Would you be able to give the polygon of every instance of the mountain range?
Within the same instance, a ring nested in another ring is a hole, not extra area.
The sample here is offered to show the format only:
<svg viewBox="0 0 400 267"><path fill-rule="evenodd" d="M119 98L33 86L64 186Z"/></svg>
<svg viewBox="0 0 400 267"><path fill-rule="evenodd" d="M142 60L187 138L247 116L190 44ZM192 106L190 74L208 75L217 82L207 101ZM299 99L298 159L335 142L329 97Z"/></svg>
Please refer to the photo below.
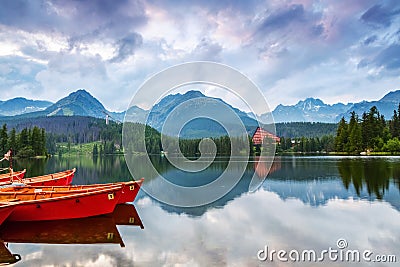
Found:
<svg viewBox="0 0 400 267"><path fill-rule="evenodd" d="M198 91L189 91L183 94L175 94L166 96L152 108L150 112L134 105L126 112L112 112L107 110L102 103L85 90L81 89L74 92L54 103L48 101L30 100L23 98L16 98L5 101L0 101L0 121L5 121L10 119L44 117L61 116L85 116L99 118L105 118L107 113L112 120L123 121L124 117L128 121L143 123L148 113L147 124L160 131L165 120L174 108L191 99L196 99L198 105L203 105L200 103L210 103L210 111L217 113L222 111L214 104L219 103L224 104L232 110L243 122L247 128L253 128L257 123L257 118L261 121L267 114L257 115L244 112L228 104L221 99L208 97ZM294 105L278 105L272 112L275 122L314 122L335 123L339 121L342 116L349 118L351 111L355 111L361 118L362 113L368 111L372 106L376 105L380 113L384 115L386 119L390 119L393 114L393 110L397 109L400 102L400 90L387 93L381 100L373 101L364 101L357 103L351 103L347 104L339 103L333 105L325 104L321 99L309 98L300 101ZM226 131L215 123L209 122L206 126L203 119L196 119L185 126L186 128L182 129L186 136L190 136L193 129L199 130L204 126L203 130L209 134L210 130L218 132ZM192 107L189 106L186 108L188 113ZM180 112L186 113L185 109Z"/></svg>
<svg viewBox="0 0 400 267"><path fill-rule="evenodd" d="M389 93L379 100L375 101L362 101L358 103L349 103L347 104L339 103L331 105L325 104L321 99L309 98L300 101L294 105L278 105L273 111L274 121L278 123L281 122L297 122L301 121L308 122L313 122L336 123L343 117L349 120L351 111L355 111L360 118L364 112L368 112L372 106L376 106L381 114L383 114L386 119L391 119L394 110L397 110L400 102L400 90L389 92Z"/></svg>
<svg viewBox="0 0 400 267"><path fill-rule="evenodd" d="M294 105L290 105L286 106L281 104L274 109L272 113L274 117L275 122L297 122L301 121L310 122L320 122L333 123L338 121L353 105L352 103L347 104L339 103L333 105L325 104L322 100L313 98L309 98L300 101Z"/></svg>
<svg viewBox="0 0 400 267"><path fill-rule="evenodd" d="M166 96L158 103L153 107L148 116L147 124L159 131L169 135L173 135L173 130L180 130L180 136L184 136L189 138L210 137L215 137L227 134L228 132L232 135L240 135L240 129L239 124L245 125L246 131L250 133L255 130L258 124L256 120L250 117L244 112L228 104L221 99L209 97L198 91L189 91L183 94L175 94ZM163 130L163 126L167 118L177 123L171 127L165 127ZM176 126L184 128L181 129L172 129ZM186 123L185 118L192 119ZM229 113L225 110L234 111ZM208 116L214 119L205 118ZM195 117L199 118L193 119Z"/></svg>
<svg viewBox="0 0 400 267"><path fill-rule="evenodd" d="M25 98L19 97L17 98L12 99L5 101L0 101L0 116L11 116L29 113L37 111L41 111L44 110L53 104L53 103L48 101L34 100L30 100Z"/></svg>
<svg viewBox="0 0 400 267"><path fill-rule="evenodd" d="M13 117L17 119L60 116L82 116L100 118L105 118L106 114L115 120L120 121L124 120L125 112L111 112L106 109L101 102L91 95L90 93L83 89L80 89L54 103L47 101L30 100L23 98L14 98L0 103L0 119L5 120L9 119Z"/></svg>

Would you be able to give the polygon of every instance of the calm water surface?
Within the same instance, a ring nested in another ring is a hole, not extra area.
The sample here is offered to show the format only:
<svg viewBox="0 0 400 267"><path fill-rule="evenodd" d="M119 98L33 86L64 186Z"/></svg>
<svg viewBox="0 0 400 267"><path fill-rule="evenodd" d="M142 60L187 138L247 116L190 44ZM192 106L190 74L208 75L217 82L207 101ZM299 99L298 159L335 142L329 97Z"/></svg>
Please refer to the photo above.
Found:
<svg viewBox="0 0 400 267"><path fill-rule="evenodd" d="M157 202L141 191L134 204L145 228L118 224L117 228L125 247L118 244L40 244L32 240L28 243L8 243L8 250L22 258L15 266L220 266L288 266L277 259L260 261L256 255L261 249L293 251L315 250L317 254L330 248L338 250L337 241L344 238L348 246L338 251L357 250L371 250L371 260L377 255L396 255L397 263L370 263L363 261L356 263L338 260L334 262L326 256L323 262L288 262L300 266L330 265L337 266L355 265L362 266L397 266L400 260L400 157L288 157L276 157L271 172L259 190L254 193L246 193L250 179L255 171L261 175L266 171L263 164L250 163L238 185L228 194L216 202L198 208L176 208ZM53 158L46 160L29 160L16 162L16 169L27 168L27 177L77 167L74 184L100 183L131 180L131 176L122 156L92 158L83 156L68 158ZM220 158L206 170L193 176L175 169L164 158L156 157L152 160L156 168L169 180L188 186L208 183L224 171L228 159ZM160 177L147 177L150 171L143 169L141 174L146 178L146 183L156 183ZM229 173L234 177L239 176L238 171L233 170Z"/></svg>

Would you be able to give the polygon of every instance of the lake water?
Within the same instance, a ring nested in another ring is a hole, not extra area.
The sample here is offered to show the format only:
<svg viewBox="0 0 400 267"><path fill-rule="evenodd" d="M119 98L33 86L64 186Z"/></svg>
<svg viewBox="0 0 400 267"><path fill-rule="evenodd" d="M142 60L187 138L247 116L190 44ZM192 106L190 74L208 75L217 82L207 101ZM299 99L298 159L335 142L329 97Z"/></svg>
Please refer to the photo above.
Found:
<svg viewBox="0 0 400 267"><path fill-rule="evenodd" d="M275 158L271 171L259 190L253 193L247 193L249 181L255 171L261 175L265 170L262 164L249 163L241 180L229 194L211 204L194 208L184 208L172 207L154 200L141 191L134 203L144 228L130 225L117 225L118 232L111 237L120 235L123 243L112 244L47 244L35 243L35 239L8 243L8 250L21 256L21 260L14 266L285 266L292 264L298 266L320 266L324 265L341 266L397 266L400 259L400 157L352 157L287 156ZM77 167L74 184L103 183L117 181L129 181L131 177L123 156L90 157L78 156L60 159L56 157L45 160L28 160L16 162L16 169L27 168L27 177ZM219 158L206 170L196 176L174 169L165 158L155 157L153 161L155 166L167 179L183 185L199 185L209 182L226 168L228 158ZM142 172L146 183L155 183L160 176L147 177L145 168ZM228 173L234 178L239 174L233 169ZM88 227L94 223L84 222L82 228ZM357 262L357 252L361 262ZM30 228L29 223L22 227ZM372 262L376 260L388 262Z"/></svg>

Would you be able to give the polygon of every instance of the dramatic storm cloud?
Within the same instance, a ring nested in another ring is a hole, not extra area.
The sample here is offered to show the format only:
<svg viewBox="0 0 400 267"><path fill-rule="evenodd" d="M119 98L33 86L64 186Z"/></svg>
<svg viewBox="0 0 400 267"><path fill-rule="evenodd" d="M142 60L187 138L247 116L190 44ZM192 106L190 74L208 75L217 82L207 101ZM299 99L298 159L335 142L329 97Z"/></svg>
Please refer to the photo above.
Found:
<svg viewBox="0 0 400 267"><path fill-rule="evenodd" d="M5 0L0 2L0 88L2 92L1 100L19 96L55 101L80 88L85 88L102 102L111 110L124 110L137 88L148 78L164 68L183 62L198 60L210 60L230 65L247 75L260 87L272 107L278 104L292 104L305 97L318 97L329 103L377 99L389 91L398 89L400 66L400 1L347 0L327 1L308 0L196 1L121 0L115 1Z"/></svg>

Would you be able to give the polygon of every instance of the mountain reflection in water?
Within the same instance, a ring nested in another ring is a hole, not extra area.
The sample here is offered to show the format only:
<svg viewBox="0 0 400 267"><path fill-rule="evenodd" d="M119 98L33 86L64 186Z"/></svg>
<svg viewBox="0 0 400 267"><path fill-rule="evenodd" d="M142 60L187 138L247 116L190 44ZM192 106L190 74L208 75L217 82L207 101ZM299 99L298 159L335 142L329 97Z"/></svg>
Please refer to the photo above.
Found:
<svg viewBox="0 0 400 267"><path fill-rule="evenodd" d="M395 159L389 158L332 157L326 156L290 157L275 157L268 175L263 183L262 188L275 193L282 199L294 198L312 206L325 205L330 199L364 199L369 201L384 200L400 211L400 158ZM203 206L190 208L178 208L160 203L160 206L169 212L186 213L192 216L200 216L211 208L219 208L244 194L248 193L248 187L254 172L262 179L268 171L267 165L262 158L255 157L249 164L242 178L234 188L226 195L214 202ZM185 172L176 171L173 167L167 170L164 166L162 175L173 180L185 179ZM202 175L216 176L225 170L225 162L220 163L217 161L211 165L212 169L207 171ZM230 171L232 176L238 175L234 169ZM142 193L139 197L146 196Z"/></svg>
<svg viewBox="0 0 400 267"><path fill-rule="evenodd" d="M204 206L191 208L172 207L156 201L141 190L134 203L147 227L144 231L137 227L117 226L126 247L121 249L118 245L56 245L17 243L9 243L8 250L21 255L22 259L16 266L88 266L172 266L178 264L196 266L282 266L281 262L259 262L256 253L266 245L271 249L297 250L310 249L321 250L336 246L338 238L346 238L350 249L370 250L377 254L395 254L400 259L398 248L400 244L400 157L283 156L276 157L270 172L259 190L248 194L248 185L255 172L262 182L266 169L262 159L251 158L239 183L226 195L214 202ZM109 182L132 179L125 163L124 157L92 157L54 158L32 162L30 166L43 165L37 170L48 173L77 166L75 184ZM186 186L197 185L211 180L225 170L228 158L217 158L210 168L194 177L171 166L166 159L157 156L152 159L154 166L162 176L171 181L178 181ZM139 156L137 168L140 175L146 178L145 183L152 183L156 185L161 176L141 165ZM235 179L240 173L234 168L228 172ZM335 266L347 266L355 263L338 262ZM25 162L17 163L18 168L25 167ZM305 266L316 266L313 262L301 264ZM31 169L30 175L34 175L35 169Z"/></svg>

